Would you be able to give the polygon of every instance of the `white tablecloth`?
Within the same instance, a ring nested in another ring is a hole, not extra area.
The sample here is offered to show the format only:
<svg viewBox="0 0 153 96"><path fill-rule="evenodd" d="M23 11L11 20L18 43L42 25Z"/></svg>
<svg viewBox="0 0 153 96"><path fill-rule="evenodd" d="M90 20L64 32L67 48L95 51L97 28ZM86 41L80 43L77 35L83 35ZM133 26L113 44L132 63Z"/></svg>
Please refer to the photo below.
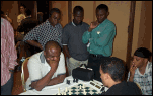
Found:
<svg viewBox="0 0 153 96"><path fill-rule="evenodd" d="M38 91L34 89L30 90L28 90L25 92L18 94L21 95L53 95L57 93L58 93L58 89L59 87L61 91L64 90L65 90L66 86L68 88L74 85L76 85L76 83L73 83L73 77L71 76L67 77L66 77L63 83L58 84L56 85L50 86L46 86L46 87L41 90L43 91ZM78 80L78 83L82 83L90 85L89 83L91 82L87 82L80 80ZM67 79L70 80L70 85L66 84L66 81ZM107 90L107 88L104 89Z"/></svg>

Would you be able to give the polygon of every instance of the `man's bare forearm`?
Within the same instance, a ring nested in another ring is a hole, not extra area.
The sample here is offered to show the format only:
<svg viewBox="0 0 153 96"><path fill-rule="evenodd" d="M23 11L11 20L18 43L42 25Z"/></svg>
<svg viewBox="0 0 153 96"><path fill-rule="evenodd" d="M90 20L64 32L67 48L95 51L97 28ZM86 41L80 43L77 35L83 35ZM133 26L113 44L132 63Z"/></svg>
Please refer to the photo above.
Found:
<svg viewBox="0 0 153 96"><path fill-rule="evenodd" d="M67 45L63 45L63 49L65 52L67 57L70 58L71 57L69 53Z"/></svg>
<svg viewBox="0 0 153 96"><path fill-rule="evenodd" d="M38 47L42 49L42 47L41 43L38 42L33 40L27 40L28 43L34 46Z"/></svg>
<svg viewBox="0 0 153 96"><path fill-rule="evenodd" d="M64 80L66 76L66 74L58 76L57 77L50 80L50 82L46 85L48 86L55 85L59 83L62 83Z"/></svg>
<svg viewBox="0 0 153 96"><path fill-rule="evenodd" d="M130 76L129 81L132 82L133 82L134 76Z"/></svg>
<svg viewBox="0 0 153 96"><path fill-rule="evenodd" d="M38 90L36 91L40 91L46 86L47 86L50 81L50 80L54 74L55 72L56 71L51 71L53 70L49 71L49 73L44 77L40 80L37 81L34 85L34 89ZM34 83L33 81L32 83ZM32 84L31 83L31 85L32 85Z"/></svg>

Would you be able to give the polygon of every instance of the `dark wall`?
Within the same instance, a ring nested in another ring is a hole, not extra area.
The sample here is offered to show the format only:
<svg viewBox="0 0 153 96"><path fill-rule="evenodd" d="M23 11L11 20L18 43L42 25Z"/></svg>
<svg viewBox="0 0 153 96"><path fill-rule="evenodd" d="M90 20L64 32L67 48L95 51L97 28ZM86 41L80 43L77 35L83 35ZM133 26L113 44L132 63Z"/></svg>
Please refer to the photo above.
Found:
<svg viewBox="0 0 153 96"><path fill-rule="evenodd" d="M43 12L43 21L46 21L47 18L48 20L49 16L49 1L37 1L37 12Z"/></svg>

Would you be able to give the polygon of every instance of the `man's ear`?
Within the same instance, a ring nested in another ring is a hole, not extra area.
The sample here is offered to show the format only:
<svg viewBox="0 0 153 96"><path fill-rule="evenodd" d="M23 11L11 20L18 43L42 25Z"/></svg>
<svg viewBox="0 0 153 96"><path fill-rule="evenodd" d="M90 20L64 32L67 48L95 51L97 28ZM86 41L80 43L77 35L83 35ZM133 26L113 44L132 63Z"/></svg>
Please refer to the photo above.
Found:
<svg viewBox="0 0 153 96"><path fill-rule="evenodd" d="M107 73L105 73L105 77L104 78L105 80L109 80L111 78L109 74Z"/></svg>
<svg viewBox="0 0 153 96"><path fill-rule="evenodd" d="M109 14L109 12L107 12L107 17Z"/></svg>
<svg viewBox="0 0 153 96"><path fill-rule="evenodd" d="M144 58L144 62L145 64L149 61L148 60L147 58Z"/></svg>

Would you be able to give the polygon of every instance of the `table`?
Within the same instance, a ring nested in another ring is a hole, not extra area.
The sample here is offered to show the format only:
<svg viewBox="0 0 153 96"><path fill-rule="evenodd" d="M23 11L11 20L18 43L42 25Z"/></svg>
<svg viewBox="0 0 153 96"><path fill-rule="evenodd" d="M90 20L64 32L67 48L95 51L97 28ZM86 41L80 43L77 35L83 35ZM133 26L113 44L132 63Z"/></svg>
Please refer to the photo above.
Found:
<svg viewBox="0 0 153 96"><path fill-rule="evenodd" d="M73 77L71 76L68 77L67 76L64 80L64 82L56 85L50 86L46 86L46 87L41 90L43 91L38 91L34 89L30 90L28 90L25 92L18 94L21 95L54 95L58 93L58 88L60 88L60 90L65 90L66 86L68 88L77 84L73 82ZM90 81L86 81L78 80L78 83L82 83L88 85L89 85ZM70 85L66 84L66 80L70 80ZM106 91L109 89L105 87L105 91Z"/></svg>

